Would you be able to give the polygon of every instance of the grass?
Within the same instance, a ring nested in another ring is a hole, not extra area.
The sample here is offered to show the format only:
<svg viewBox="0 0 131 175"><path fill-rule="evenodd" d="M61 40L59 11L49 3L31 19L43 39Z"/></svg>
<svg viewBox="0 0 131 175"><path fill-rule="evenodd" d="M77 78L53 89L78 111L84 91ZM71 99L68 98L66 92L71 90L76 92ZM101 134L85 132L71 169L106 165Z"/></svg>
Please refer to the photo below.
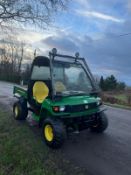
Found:
<svg viewBox="0 0 131 175"><path fill-rule="evenodd" d="M131 107L123 105L116 104L112 104L107 102L104 102L105 105L118 108L124 109L131 110Z"/></svg>
<svg viewBox="0 0 131 175"><path fill-rule="evenodd" d="M124 94L117 94L119 95L115 95L114 97L125 102L127 102L127 96Z"/></svg>
<svg viewBox="0 0 131 175"><path fill-rule="evenodd" d="M36 134L33 130L27 123L28 122L23 122L15 121L12 116L11 116L9 111L1 109L0 110L0 175L64 175L68 174L69 175L73 174L80 175L85 174L77 166L77 168L72 164L68 161L64 159L61 153L61 150L53 150L49 149L42 141L42 138L40 138L40 134Z"/></svg>
<svg viewBox="0 0 131 175"><path fill-rule="evenodd" d="M117 93L111 96L114 97L124 103L120 104L116 104L118 103L114 104L108 102L104 102L106 105L119 108L131 110L131 107L127 105L128 103L128 101L127 94L123 92L124 93L117 94Z"/></svg>

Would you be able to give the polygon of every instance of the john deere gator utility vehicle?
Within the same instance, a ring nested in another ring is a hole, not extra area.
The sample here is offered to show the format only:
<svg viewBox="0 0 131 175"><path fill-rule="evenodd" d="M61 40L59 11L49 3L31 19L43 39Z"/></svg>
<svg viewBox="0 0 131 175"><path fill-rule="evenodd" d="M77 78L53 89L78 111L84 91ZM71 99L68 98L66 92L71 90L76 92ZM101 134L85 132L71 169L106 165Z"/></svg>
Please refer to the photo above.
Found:
<svg viewBox="0 0 131 175"><path fill-rule="evenodd" d="M88 128L94 132L101 133L107 128L108 122L107 118L102 107L102 102L98 95L97 87L94 79L86 62L84 58L80 58L78 52L74 57L72 56L58 54L55 48L49 53L49 57L41 56L37 56L34 60L32 64L30 76L27 90L16 86L14 86L14 96L18 98L18 101L13 105L14 118L17 120L25 120L30 110L33 114L33 118L38 122L40 127L42 127L42 135L45 142L48 146L53 148L57 148L61 147L65 140L66 136L68 132L77 132Z"/></svg>

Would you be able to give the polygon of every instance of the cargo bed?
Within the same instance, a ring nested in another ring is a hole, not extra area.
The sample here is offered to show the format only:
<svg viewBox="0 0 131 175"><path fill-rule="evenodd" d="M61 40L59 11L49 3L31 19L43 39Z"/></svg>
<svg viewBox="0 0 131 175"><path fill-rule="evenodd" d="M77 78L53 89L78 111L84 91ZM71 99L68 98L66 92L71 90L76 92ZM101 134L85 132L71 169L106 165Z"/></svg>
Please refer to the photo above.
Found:
<svg viewBox="0 0 131 175"><path fill-rule="evenodd" d="M13 93L16 98L25 97L23 98L27 99L27 88L24 87L14 86Z"/></svg>

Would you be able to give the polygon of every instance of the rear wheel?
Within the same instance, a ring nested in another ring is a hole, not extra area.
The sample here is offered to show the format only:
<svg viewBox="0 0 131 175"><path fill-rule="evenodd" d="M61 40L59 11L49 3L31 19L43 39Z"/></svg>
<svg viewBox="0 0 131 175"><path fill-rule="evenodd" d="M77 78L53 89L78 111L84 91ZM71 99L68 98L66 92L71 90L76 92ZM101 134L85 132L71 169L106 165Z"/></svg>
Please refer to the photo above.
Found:
<svg viewBox="0 0 131 175"><path fill-rule="evenodd" d="M65 140L66 134L65 128L63 124L60 120L55 120L48 118L44 120L42 131L42 135L44 138L45 142L49 147L54 148L60 148L63 144Z"/></svg>
<svg viewBox="0 0 131 175"><path fill-rule="evenodd" d="M102 112L98 114L97 119L93 122L95 123L91 126L90 130L91 128L91 131L95 132L100 133L104 132L107 128L108 126L108 120L104 112Z"/></svg>
<svg viewBox="0 0 131 175"><path fill-rule="evenodd" d="M27 104L26 101L22 100L17 101L19 102L14 103L13 107L13 111L14 117L16 120L25 120L28 114Z"/></svg>

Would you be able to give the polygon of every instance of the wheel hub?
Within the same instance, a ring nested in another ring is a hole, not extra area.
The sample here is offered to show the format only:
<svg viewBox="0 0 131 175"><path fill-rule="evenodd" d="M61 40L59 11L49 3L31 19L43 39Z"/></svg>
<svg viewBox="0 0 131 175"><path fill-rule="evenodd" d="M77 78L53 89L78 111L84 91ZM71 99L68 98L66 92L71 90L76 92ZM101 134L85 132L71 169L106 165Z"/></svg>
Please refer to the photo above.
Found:
<svg viewBox="0 0 131 175"><path fill-rule="evenodd" d="M52 141L54 136L53 134L53 130L52 126L48 124L47 126L46 124L44 131L45 137L47 141Z"/></svg>
<svg viewBox="0 0 131 175"><path fill-rule="evenodd" d="M19 116L18 115L18 111L19 112L17 105L15 108L15 117Z"/></svg>

